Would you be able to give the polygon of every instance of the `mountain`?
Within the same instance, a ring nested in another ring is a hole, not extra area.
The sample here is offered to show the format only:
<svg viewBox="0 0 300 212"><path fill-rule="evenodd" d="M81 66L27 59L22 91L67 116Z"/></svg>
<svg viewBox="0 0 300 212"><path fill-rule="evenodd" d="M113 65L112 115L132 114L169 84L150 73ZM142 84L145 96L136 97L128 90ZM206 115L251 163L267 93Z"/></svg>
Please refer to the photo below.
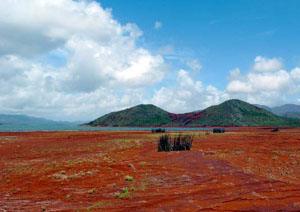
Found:
<svg viewBox="0 0 300 212"><path fill-rule="evenodd" d="M77 125L75 123L67 122L59 122L46 119L23 115L18 115L0 114L0 131L22 131L43 130L66 130L71 129Z"/></svg>
<svg viewBox="0 0 300 212"><path fill-rule="evenodd" d="M99 118L89 123L88 124L88 125L93 126L158 126L167 125L172 122L171 118L168 112L163 110L160 108L150 104L143 104L130 108L121 111L115 112L110 113Z"/></svg>
<svg viewBox="0 0 300 212"><path fill-rule="evenodd" d="M268 110L277 115L290 118L296 118L300 119L300 105L290 104L285 104L285 105L274 107L271 108L263 105L255 105L261 108L267 109Z"/></svg>
<svg viewBox="0 0 300 212"><path fill-rule="evenodd" d="M281 106L275 107L272 108L272 112L278 115L291 118L300 118L300 105L290 104L286 104Z"/></svg>
<svg viewBox="0 0 300 212"><path fill-rule="evenodd" d="M210 107L202 111L201 110L201 115L199 119L195 120L188 125L194 125L194 126L198 125L217 126L291 126L300 125L300 121L280 117L264 109L260 108L256 106L240 100L229 100L218 105Z"/></svg>
<svg viewBox="0 0 300 212"><path fill-rule="evenodd" d="M140 105L120 111L107 114L87 124L91 126L138 126L142 127L157 126L300 126L300 120L291 119L278 116L264 109L240 100L229 100L217 105L213 106L201 111L179 114L170 113L153 105Z"/></svg>
<svg viewBox="0 0 300 212"><path fill-rule="evenodd" d="M252 104L255 106L266 110L272 112L272 108L265 105L256 104Z"/></svg>

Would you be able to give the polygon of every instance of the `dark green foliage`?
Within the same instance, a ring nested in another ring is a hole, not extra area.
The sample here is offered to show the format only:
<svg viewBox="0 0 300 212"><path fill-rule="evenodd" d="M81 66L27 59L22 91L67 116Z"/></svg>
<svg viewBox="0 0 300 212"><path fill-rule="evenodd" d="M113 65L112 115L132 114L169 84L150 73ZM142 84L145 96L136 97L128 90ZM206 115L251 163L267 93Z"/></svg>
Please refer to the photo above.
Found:
<svg viewBox="0 0 300 212"><path fill-rule="evenodd" d="M192 146L192 142L193 140L192 136L188 135L181 135L179 134L172 139L172 137L168 135L162 135L159 140L158 145L158 150L159 152L164 151L181 151L190 150Z"/></svg>
<svg viewBox="0 0 300 212"><path fill-rule="evenodd" d="M223 128L214 128L213 131L213 133L225 133L225 129Z"/></svg>
<svg viewBox="0 0 300 212"><path fill-rule="evenodd" d="M134 126L138 127L153 126L160 126L167 125L172 122L170 116L169 118L169 113L153 105L139 105L134 107L126 109L121 111L110 113L99 118L89 123L88 124L88 125L95 126L106 126L123 127Z"/></svg>

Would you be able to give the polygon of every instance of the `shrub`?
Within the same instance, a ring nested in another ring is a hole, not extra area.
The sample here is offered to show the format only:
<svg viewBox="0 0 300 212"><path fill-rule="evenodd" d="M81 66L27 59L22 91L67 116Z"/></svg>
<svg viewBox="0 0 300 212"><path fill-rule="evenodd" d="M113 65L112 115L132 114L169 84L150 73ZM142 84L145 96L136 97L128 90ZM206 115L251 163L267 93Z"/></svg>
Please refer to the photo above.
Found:
<svg viewBox="0 0 300 212"><path fill-rule="evenodd" d="M172 139L172 137L168 135L164 135L160 136L158 144L158 150L159 152L164 151L181 151L190 150L192 146L192 143L193 139L191 135L183 135L179 134Z"/></svg>
<svg viewBox="0 0 300 212"><path fill-rule="evenodd" d="M158 149L159 153L161 151L172 151L172 145L170 141L171 141L171 137L170 136L165 134L165 135L160 136L158 145Z"/></svg>
<svg viewBox="0 0 300 212"><path fill-rule="evenodd" d="M165 133L166 130L162 128L158 128L156 129L152 129L151 132L154 133Z"/></svg>
<svg viewBox="0 0 300 212"><path fill-rule="evenodd" d="M116 194L116 197L122 199L128 198L130 195L129 189L126 187L122 189L122 191Z"/></svg>
<svg viewBox="0 0 300 212"><path fill-rule="evenodd" d="M133 181L135 179L131 176L127 175L124 177L125 181Z"/></svg>
<svg viewBox="0 0 300 212"><path fill-rule="evenodd" d="M225 129L223 128L214 128L213 131L213 133L225 133Z"/></svg>

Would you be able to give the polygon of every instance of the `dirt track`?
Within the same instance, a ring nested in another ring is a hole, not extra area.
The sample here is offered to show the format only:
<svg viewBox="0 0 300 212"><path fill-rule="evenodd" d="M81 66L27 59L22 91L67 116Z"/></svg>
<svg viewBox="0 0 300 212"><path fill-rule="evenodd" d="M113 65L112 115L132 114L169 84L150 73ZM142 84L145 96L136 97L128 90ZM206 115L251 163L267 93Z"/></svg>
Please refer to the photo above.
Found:
<svg viewBox="0 0 300 212"><path fill-rule="evenodd" d="M269 129L244 128L222 134L207 134L203 132L190 132L195 135L192 151L184 152L156 152L156 140L159 135L146 132L47 132L25 133L0 133L0 211L48 211L75 210L84 211L88 210L109 211L215 211L234 210L269 211L279 210L288 211L300 211L300 129L286 129L276 133L271 133Z"/></svg>

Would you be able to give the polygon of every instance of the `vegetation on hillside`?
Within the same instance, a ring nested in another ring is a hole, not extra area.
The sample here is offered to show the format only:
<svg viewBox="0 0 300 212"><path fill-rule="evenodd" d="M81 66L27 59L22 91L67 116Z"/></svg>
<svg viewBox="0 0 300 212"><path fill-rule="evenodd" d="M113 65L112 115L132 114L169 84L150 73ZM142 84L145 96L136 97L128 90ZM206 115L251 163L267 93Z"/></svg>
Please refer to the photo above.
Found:
<svg viewBox="0 0 300 212"><path fill-rule="evenodd" d="M171 126L177 126L181 127L190 126L300 126L300 120L277 116L271 112L259 107L240 100L228 100L218 105L212 106L204 110L200 111L182 114L173 114L163 110L153 105L140 105L120 111L107 114L87 124L89 125L94 126L106 126L129 127Z"/></svg>
<svg viewBox="0 0 300 212"><path fill-rule="evenodd" d="M171 117L170 119L169 113L155 106L150 104L146 105L142 104L137 106L120 111L116 112L113 112L103 116L89 123L89 125L94 126L116 126L120 127L125 126L123 127L130 126L159 126L168 125L171 121Z"/></svg>
<svg viewBox="0 0 300 212"><path fill-rule="evenodd" d="M290 119L278 116L266 110L240 100L230 100L216 106L212 106L202 111L201 118L194 121L189 125L198 125L205 126L203 125L212 126L300 126L300 120Z"/></svg>

